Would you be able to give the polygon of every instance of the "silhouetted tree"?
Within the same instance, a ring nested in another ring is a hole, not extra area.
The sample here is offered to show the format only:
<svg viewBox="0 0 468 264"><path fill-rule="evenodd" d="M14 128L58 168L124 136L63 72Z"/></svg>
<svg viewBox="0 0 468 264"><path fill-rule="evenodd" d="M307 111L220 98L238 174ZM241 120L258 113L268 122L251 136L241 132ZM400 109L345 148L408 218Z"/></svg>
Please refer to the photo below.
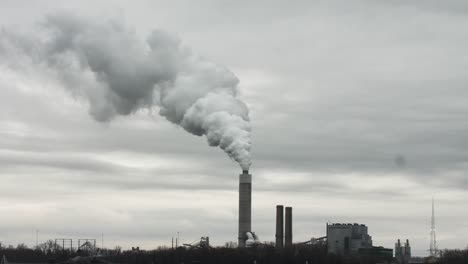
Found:
<svg viewBox="0 0 468 264"><path fill-rule="evenodd" d="M439 264L464 264L468 263L468 248L467 248L463 250L447 250L447 249L441 252L441 256L439 260Z"/></svg>

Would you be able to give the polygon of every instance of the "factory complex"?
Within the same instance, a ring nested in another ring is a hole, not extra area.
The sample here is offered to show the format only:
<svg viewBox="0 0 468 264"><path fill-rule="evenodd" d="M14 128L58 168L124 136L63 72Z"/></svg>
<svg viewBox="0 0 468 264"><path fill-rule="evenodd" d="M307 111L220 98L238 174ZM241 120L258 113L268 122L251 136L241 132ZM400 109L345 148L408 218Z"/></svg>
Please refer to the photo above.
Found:
<svg viewBox="0 0 468 264"><path fill-rule="evenodd" d="M293 243L293 208L288 206L276 205L276 213L275 240L274 245L277 250L288 250L309 245L325 247L328 254L339 256L353 256L366 257L376 259L380 259L385 262L390 262L394 257L398 264L416 263L420 262L412 262L411 248L407 239L405 245L401 244L400 239L395 243L395 250L373 245L372 236L368 233L368 228L365 224L351 223L326 223L326 236L317 238L312 238L308 241ZM238 248L245 248L254 247L262 245L257 235L252 230L252 205L252 176L248 171L244 170L239 176L239 205Z"/></svg>
<svg viewBox="0 0 468 264"><path fill-rule="evenodd" d="M435 239L435 222L433 206L431 241L431 255L428 259L413 257L409 240L396 239L394 249L375 245L367 225L360 223L324 223L324 230L320 231L324 236L315 238L305 241L294 241L293 234L294 226L293 207L288 205L272 205L272 218L275 211L275 225L271 227L275 232L274 238L267 238L261 241L252 228L252 174L247 170L243 170L239 176L238 223L238 231L237 242L228 242L222 247L212 247L209 236L202 236L199 241L191 243L180 243L179 236L172 238L172 245L168 247L164 245L153 251L146 251L137 246L125 251L101 248L96 247L96 239L83 239L57 238L42 246L37 246L34 252L18 251L0 246L0 254L4 254L2 264L8 264L5 255L19 263L25 263L32 259L51 260L56 261L48 263L86 264L97 263L92 261L99 259L106 260L101 264L116 263L122 264L193 263L254 263L258 264L293 263L319 264L334 263L361 263L366 264L383 263L394 264L429 263L437 263L439 253Z"/></svg>

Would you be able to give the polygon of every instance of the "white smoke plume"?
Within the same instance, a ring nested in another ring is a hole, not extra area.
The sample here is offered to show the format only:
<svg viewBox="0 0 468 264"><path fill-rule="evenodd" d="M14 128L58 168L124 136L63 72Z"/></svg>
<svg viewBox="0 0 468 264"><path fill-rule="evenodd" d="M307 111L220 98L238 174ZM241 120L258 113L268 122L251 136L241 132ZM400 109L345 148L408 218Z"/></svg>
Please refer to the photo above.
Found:
<svg viewBox="0 0 468 264"><path fill-rule="evenodd" d="M184 46L178 38L164 31L155 30L143 42L135 32L121 23L113 21L97 22L67 14L56 14L47 17L42 26L45 30L30 36L20 36L5 30L1 31L0 40L0 55L3 63L10 52L21 52L27 55L33 63L54 71L64 85L72 94L86 99L89 103L89 112L97 121L109 121L117 115L129 115L143 108L159 107L159 113L168 120L180 126L190 133L199 136L205 135L210 146L219 146L246 171L250 166L251 130L248 107L238 97L238 78L226 68L200 57Z"/></svg>

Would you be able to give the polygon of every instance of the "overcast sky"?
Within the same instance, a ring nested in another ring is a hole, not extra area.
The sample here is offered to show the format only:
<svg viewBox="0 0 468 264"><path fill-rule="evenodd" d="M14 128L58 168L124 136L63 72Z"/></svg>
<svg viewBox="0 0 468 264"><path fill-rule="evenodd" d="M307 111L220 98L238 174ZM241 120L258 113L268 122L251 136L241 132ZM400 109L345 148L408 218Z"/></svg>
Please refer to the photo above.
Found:
<svg viewBox="0 0 468 264"><path fill-rule="evenodd" d="M468 244L468 211L466 207L468 200L468 73L468 5L466 1L409 0L399 1L256 1L106 1L0 0L0 25L7 31L31 32L51 13L71 12L90 19L122 21L143 38L156 28L174 33L195 52L230 69L239 78L240 98L249 106L252 127L253 229L263 241L273 241L275 233L275 205L282 204L294 207L294 241L298 242L325 235L326 221L368 224L374 244L392 248L397 238L410 239L415 255L426 255L429 244L431 197L435 196L437 235L440 248L465 248ZM208 146L205 138L191 135L158 115L158 111L140 111L133 115L115 118L111 123L99 123L89 116L86 102L74 99L51 75L25 74L4 66L0 68L0 239L4 244L35 244L35 230L39 230L39 241L57 238L99 238L104 232L105 246L138 246L149 249L169 244L178 231L184 244L206 236L216 245L237 240L238 175L241 169L219 149Z"/></svg>

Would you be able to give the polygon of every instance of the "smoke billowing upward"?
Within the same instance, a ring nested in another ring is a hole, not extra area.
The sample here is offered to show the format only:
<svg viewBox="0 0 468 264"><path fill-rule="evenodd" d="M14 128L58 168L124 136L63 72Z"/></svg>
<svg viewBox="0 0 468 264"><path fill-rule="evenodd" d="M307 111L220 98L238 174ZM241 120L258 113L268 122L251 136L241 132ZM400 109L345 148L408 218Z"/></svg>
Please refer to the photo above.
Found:
<svg viewBox="0 0 468 264"><path fill-rule="evenodd" d="M3 30L0 39L0 55L5 63L9 52L22 52L36 65L50 69L55 73L63 84L73 95L86 99L89 103L89 112L97 121L109 121L117 115L129 115L143 108L158 107L160 115L183 128L190 133L199 136L205 135L210 146L218 146L222 149L244 169L248 169L251 163L250 156L251 139L250 134L249 111L245 103L238 99L238 85L239 81L235 75L227 69L201 57L182 45L178 38L166 32L158 30L153 31L143 42L135 32L119 22L109 21L98 23L67 14L48 16L42 26L44 30L32 36L22 36Z"/></svg>

